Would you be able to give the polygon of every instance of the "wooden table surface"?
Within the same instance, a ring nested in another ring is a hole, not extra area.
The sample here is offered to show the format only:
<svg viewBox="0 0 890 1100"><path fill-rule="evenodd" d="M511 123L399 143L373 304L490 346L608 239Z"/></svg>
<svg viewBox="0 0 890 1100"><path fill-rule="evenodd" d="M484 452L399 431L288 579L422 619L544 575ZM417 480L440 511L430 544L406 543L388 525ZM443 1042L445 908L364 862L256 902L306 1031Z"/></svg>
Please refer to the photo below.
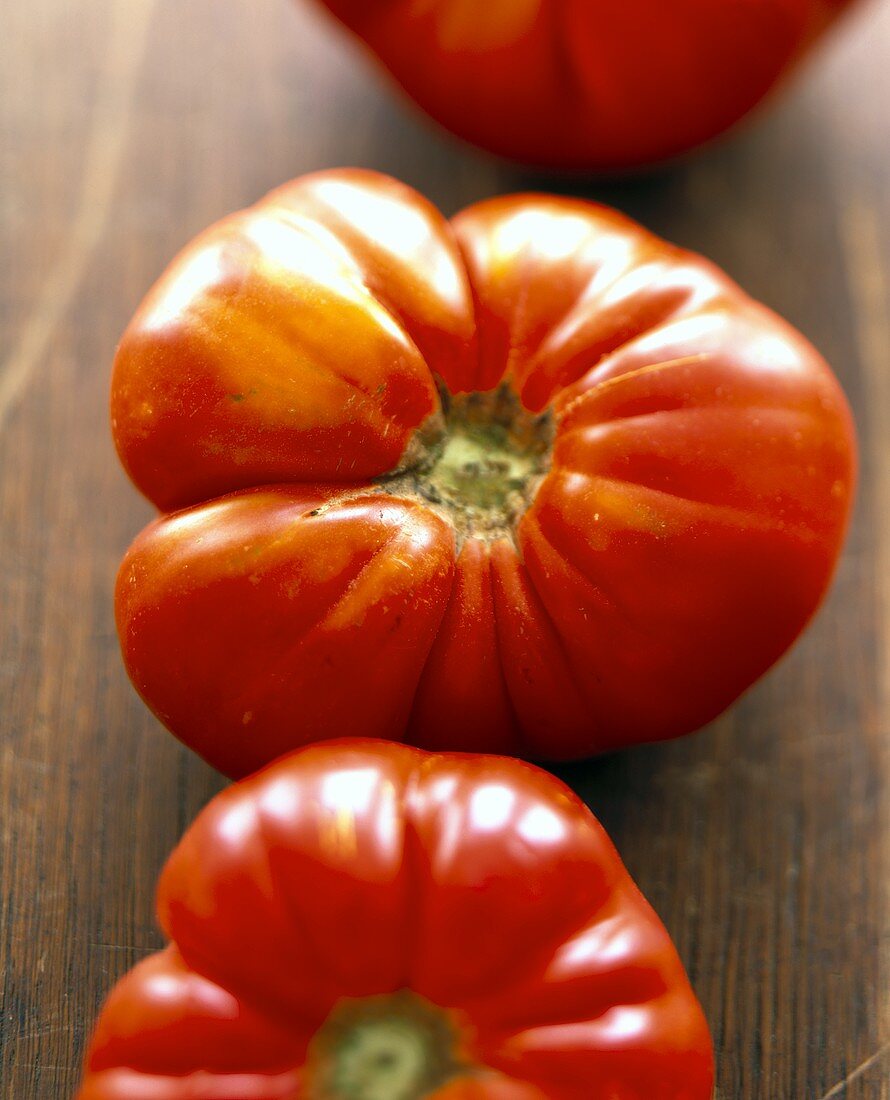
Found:
<svg viewBox="0 0 890 1100"><path fill-rule="evenodd" d="M860 1100L890 1097L890 831L886 809L890 759L890 5L866 4L834 36L766 117L686 163L620 184L555 180L494 162L434 131L394 100L356 50L315 12L283 0L35 0L4 7L0 73L0 740L2 1096L19 1100L69 1097L97 1005L121 973L161 943L152 913L154 879L178 836L223 781L159 727L131 690L121 665L112 621L112 585L118 559L150 512L120 471L109 437L106 402L113 347L134 306L175 250L211 221L305 170L344 164L370 165L407 179L449 212L494 192L549 188L593 196L620 207L658 232L712 257L753 293L799 326L833 363L852 401L862 437L862 477L855 523L831 597L800 645L729 713L694 737L562 770L604 822L633 874L675 937L714 1028L720 1100Z"/></svg>

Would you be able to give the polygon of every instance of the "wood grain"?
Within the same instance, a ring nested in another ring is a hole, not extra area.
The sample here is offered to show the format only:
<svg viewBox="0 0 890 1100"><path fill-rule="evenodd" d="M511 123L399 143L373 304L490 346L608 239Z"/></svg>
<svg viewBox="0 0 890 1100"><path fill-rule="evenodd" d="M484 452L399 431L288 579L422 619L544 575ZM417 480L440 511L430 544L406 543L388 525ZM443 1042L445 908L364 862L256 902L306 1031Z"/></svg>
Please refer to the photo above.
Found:
<svg viewBox="0 0 890 1100"><path fill-rule="evenodd" d="M149 513L118 469L107 429L106 393L115 340L139 298L176 249L206 224L294 175L327 165L366 164L405 178L450 212L489 194L532 187L587 194L618 206L670 238L704 252L809 335L833 363L853 402L862 437L862 480L855 526L831 598L801 644L731 712L696 737L563 770L611 831L632 872L674 934L714 1028L721 1100L883 1100L890 1098L890 826L886 810L890 762L890 8L872 4L848 21L772 111L704 154L649 176L605 184L553 179L493 162L433 131L389 95L356 49L314 12L279 0L95 0L89 5L37 0L4 7L0 73L0 709L0 915L0 1095L18 1100L54 1100L72 1093L88 1031L102 998L119 974L160 943L151 912L154 881L167 852L221 780L165 733L138 702L123 674L113 630L111 591L118 558Z"/></svg>

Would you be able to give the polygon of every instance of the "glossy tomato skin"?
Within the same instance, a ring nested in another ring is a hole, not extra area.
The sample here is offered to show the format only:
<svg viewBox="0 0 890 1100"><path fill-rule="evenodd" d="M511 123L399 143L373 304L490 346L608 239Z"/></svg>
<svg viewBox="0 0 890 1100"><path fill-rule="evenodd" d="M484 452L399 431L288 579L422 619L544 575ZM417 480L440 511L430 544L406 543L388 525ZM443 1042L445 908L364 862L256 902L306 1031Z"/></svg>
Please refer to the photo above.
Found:
<svg viewBox="0 0 890 1100"><path fill-rule="evenodd" d="M115 367L112 403L117 449L138 486L167 513L144 531L127 554L117 582L117 619L125 663L138 690L170 729L228 775L243 775L304 742L347 734L404 740L427 748L563 759L689 732L717 716L786 650L818 606L838 560L856 480L853 427L843 394L827 365L803 338L706 261L667 244L613 211L580 201L527 194L481 202L447 223L408 188L373 173L346 170L306 177L218 227L173 263L125 333ZM507 392L524 417L550 425L546 465L525 505L500 528L471 529L427 492L423 472L450 429L442 405L476 392ZM207 239L228 260L206 262Z"/></svg>
<svg viewBox="0 0 890 1100"><path fill-rule="evenodd" d="M639 166L673 157L718 135L742 118L776 85L851 0L747 0L742 4L711 0L519 0L432 0L423 4L382 0L321 0L340 21L360 37L409 96L434 119L455 134L489 151L520 161L567 168L616 169Z"/></svg>
<svg viewBox="0 0 890 1100"><path fill-rule="evenodd" d="M626 1100L710 1100L714 1073L707 1025L668 935L632 882L600 825L567 788L538 769L507 759L435 755L380 742L340 742L302 749L217 796L190 828L162 874L157 911L171 946L139 964L111 994L93 1037L79 1100L292 1100L316 1096L303 1077L309 1044L339 1003L411 990L457 1022L462 1071L432 1094L436 1100L578 1100L619 1096Z"/></svg>
<svg viewBox="0 0 890 1100"><path fill-rule="evenodd" d="M287 485L247 491L160 520L145 530L130 550L118 585L118 617L122 642L137 689L157 707L160 719L185 735L190 746L228 775L244 775L299 744L355 733L386 738L407 725L412 699L405 686L418 681L452 586L454 536L436 515L413 504L368 492L341 502L336 492ZM328 500L331 510L312 516Z"/></svg>
<svg viewBox="0 0 890 1100"><path fill-rule="evenodd" d="M197 238L173 263L141 305L118 350L111 401L112 424L120 455L130 476L159 507L170 510L240 488L281 481L350 482L386 473L401 461L414 432L439 407L432 371L446 378L468 354L473 335L471 292L443 217L417 193L394 180L367 173L332 172L312 176L272 194L256 208L233 215Z"/></svg>

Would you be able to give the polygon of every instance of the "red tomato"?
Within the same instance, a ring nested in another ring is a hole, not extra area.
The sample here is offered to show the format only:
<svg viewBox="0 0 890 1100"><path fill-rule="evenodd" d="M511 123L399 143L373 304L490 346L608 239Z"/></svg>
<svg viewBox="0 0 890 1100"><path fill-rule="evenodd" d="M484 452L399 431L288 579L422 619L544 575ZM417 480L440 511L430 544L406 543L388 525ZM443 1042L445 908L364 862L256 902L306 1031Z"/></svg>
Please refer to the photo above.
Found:
<svg viewBox="0 0 890 1100"><path fill-rule="evenodd" d="M400 0L322 0L338 19L358 35L420 107L453 133L501 156L544 165L604 169L636 166L672 157L717 136L748 113L793 66L851 0L484 0Z"/></svg>
<svg viewBox="0 0 890 1100"><path fill-rule="evenodd" d="M568 758L692 731L720 713L789 647L821 599L840 551L854 485L853 431L845 399L826 364L804 339L707 262L661 241L614 211L579 201L532 195L495 199L463 211L450 225L414 191L372 172L340 171L305 177L209 230L176 260L140 309L122 340L115 367L112 403L116 445L135 483L167 514L148 527L129 550L118 579L117 618L125 662L137 689L170 729L222 771L241 776L300 744L346 734L408 741L426 748L499 752L547 759Z"/></svg>
<svg viewBox="0 0 890 1100"><path fill-rule="evenodd" d="M342 742L303 749L222 793L198 817L167 864L159 887L158 912L171 946L139 964L112 992L93 1038L79 1100L685 1100L710 1100L713 1074L709 1030L665 928L637 890L600 825L567 788L544 772L509 759L431 755L388 743Z"/></svg>

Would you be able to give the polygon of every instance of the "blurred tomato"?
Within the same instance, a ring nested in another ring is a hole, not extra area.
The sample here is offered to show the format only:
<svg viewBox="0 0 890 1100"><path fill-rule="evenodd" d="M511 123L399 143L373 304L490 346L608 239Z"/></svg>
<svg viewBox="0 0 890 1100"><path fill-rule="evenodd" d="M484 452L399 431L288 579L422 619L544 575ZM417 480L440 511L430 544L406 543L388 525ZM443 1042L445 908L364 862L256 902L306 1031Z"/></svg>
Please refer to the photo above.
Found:
<svg viewBox="0 0 890 1100"><path fill-rule="evenodd" d="M321 0L339 19L359 36L418 105L453 133L501 156L542 165L602 169L636 166L675 156L723 132L754 107L852 0L527 0Z"/></svg>
<svg viewBox="0 0 890 1100"><path fill-rule="evenodd" d="M92 1041L80 1100L615 1100L711 1100L713 1070L708 1028L668 935L630 879L602 828L567 788L543 772L512 760L429 755L393 744L344 742L303 749L216 797L189 830L162 874L157 911L172 945L138 965L112 992Z"/></svg>
<svg viewBox="0 0 890 1100"><path fill-rule="evenodd" d="M185 250L152 291L124 335L114 370L112 409L118 451L136 484L165 512L134 542L119 572L116 615L125 662L137 689L170 729L224 772L239 776L303 743L346 734L406 740L422 746L565 759L690 731L715 717L783 653L819 604L839 554L853 491L853 430L844 397L826 364L803 338L703 259L670 246L615 212L577 200L522 195L482 202L447 222L415 192L385 176L346 170L304 177L218 225Z"/></svg>

